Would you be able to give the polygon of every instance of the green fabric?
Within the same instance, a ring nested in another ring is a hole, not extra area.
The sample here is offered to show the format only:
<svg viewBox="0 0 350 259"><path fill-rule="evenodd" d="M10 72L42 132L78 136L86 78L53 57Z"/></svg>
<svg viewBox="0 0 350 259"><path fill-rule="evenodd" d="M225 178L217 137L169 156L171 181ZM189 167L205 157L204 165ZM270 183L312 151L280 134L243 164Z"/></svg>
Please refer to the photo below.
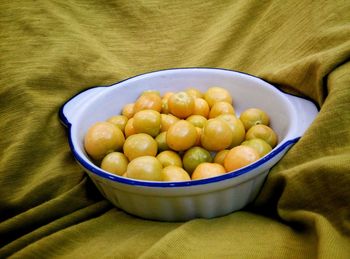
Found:
<svg viewBox="0 0 350 259"><path fill-rule="evenodd" d="M258 0L220 1L168 1L156 0L120 1L78 0L63 1L1 1L0 6L0 239L0 258L48 258L53 257L76 258L346 258L350 257L350 1L262 1ZM58 109L68 98L91 86L110 84L137 74L165 68L198 66L233 69L259 76L286 91L310 98L321 106L318 117L300 140L273 169L256 201L242 211L214 219L197 219L181 223L169 223L144 220L129 215L114 207L101 196L90 180L74 160L68 146L66 131L58 119Z"/></svg>

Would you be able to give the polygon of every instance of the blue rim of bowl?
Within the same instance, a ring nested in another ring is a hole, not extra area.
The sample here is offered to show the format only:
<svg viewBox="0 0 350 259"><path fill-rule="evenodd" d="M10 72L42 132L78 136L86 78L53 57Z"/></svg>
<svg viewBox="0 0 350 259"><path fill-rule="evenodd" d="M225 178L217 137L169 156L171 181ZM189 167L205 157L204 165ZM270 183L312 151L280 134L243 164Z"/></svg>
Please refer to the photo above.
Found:
<svg viewBox="0 0 350 259"><path fill-rule="evenodd" d="M301 137L301 136L288 140L276 149L257 161L243 168L227 173L223 175L205 179L176 182L164 182L148 181L136 180L115 175L104 171L96 166L92 166L81 157L76 150L72 142L71 133L71 124L64 114L63 109L67 103L81 93L93 88L102 86L94 86L96 87L91 87L79 92L67 100L60 108L58 113L61 123L68 128L68 139L69 145L74 157L80 165L89 171L103 178L117 182L130 185L135 185L147 187L158 187L162 188L167 187L186 187L207 184L221 181L237 177L247 173L256 168L264 164L276 156L287 148L295 144ZM263 81L267 83L271 86L285 94L290 94L284 92L270 83L259 77L246 73L238 71L222 68L198 67L186 67L182 68L172 68L153 71L136 75L109 85L103 86L104 87L108 87L117 85L125 81L141 76L154 73L173 70L194 69L199 69L220 70L238 73L252 77ZM319 106L311 99L295 96L302 99L306 99L314 103L317 109L319 110Z"/></svg>

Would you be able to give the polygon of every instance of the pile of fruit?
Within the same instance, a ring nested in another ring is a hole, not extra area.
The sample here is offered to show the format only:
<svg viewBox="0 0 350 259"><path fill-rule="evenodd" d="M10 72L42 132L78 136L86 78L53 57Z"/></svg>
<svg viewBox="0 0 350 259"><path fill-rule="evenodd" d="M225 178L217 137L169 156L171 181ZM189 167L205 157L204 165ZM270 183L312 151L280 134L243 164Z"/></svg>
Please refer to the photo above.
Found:
<svg viewBox="0 0 350 259"><path fill-rule="evenodd" d="M204 93L195 88L190 88L177 92L168 92L162 95L156 91L145 91L132 103L125 105L120 113L113 116L106 121L96 123L89 128L84 139L85 150L92 160L105 171L121 176L140 180L157 181L188 181L217 176L249 165L267 154L276 146L278 139L277 135L270 126L270 119L266 112L257 108L250 108L244 111L240 115L236 115L232 97L226 89L221 87L210 87Z"/></svg>

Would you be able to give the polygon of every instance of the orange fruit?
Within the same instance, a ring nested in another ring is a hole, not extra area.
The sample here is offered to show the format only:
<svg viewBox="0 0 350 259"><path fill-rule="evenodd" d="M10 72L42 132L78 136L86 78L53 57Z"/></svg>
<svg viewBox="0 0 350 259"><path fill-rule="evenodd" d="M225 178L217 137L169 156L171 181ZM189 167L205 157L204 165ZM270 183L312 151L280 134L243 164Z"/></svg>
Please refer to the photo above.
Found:
<svg viewBox="0 0 350 259"><path fill-rule="evenodd" d="M201 115L206 118L208 118L210 109L208 104L207 101L202 98L195 98L194 101L194 107L193 114L196 115Z"/></svg>
<svg viewBox="0 0 350 259"><path fill-rule="evenodd" d="M234 115L235 113L234 107L229 103L228 102L218 101L220 102L215 102L211 108L209 114L209 118L214 118L222 114L230 114Z"/></svg>
<svg viewBox="0 0 350 259"><path fill-rule="evenodd" d="M197 131L197 136L194 146L201 146L201 140L202 128L196 127L195 127Z"/></svg>
<svg viewBox="0 0 350 259"><path fill-rule="evenodd" d="M197 88L191 87L188 88L184 91L194 98L202 98L203 95L201 91L200 92Z"/></svg>
<svg viewBox="0 0 350 259"><path fill-rule="evenodd" d="M127 167L126 175L129 179L130 178L141 180L156 181L160 181L162 180L162 176L161 172L163 168L161 164L157 158L153 156L142 156L134 159L135 160L130 161Z"/></svg>
<svg viewBox="0 0 350 259"><path fill-rule="evenodd" d="M204 98L207 102L210 108L214 105L214 103L222 101L232 104L232 98L229 92L229 91L224 88L220 87L215 87L215 86L207 89L207 90L204 94Z"/></svg>
<svg viewBox="0 0 350 259"><path fill-rule="evenodd" d="M116 115L111 117L106 121L109 122L117 126L118 127L124 132L125 127L128 120L128 118L124 115Z"/></svg>
<svg viewBox="0 0 350 259"><path fill-rule="evenodd" d="M160 112L162 108L162 101L160 96L158 95L160 94L152 93L148 93L146 94L142 94L135 102L134 109L134 113L137 113L138 111L152 109L150 110L154 110Z"/></svg>
<svg viewBox="0 0 350 259"><path fill-rule="evenodd" d="M171 165L182 167L182 160L179 154L175 152L170 150L165 150L167 151L163 151L156 156L156 157L161 163L163 167L165 167Z"/></svg>
<svg viewBox="0 0 350 259"><path fill-rule="evenodd" d="M198 135L196 128L189 122L185 120L180 120L170 126L167 132L166 137L167 145L172 149L176 151L183 151L188 149L193 146L196 142L196 140Z"/></svg>
<svg viewBox="0 0 350 259"><path fill-rule="evenodd" d="M201 115L192 115L188 117L187 116L186 120L193 124L195 126L200 128L204 128L203 127L205 124L207 120L208 119Z"/></svg>
<svg viewBox="0 0 350 259"><path fill-rule="evenodd" d="M187 93L182 91L175 93L169 97L168 102L168 104L169 112L175 116L181 119L185 119L186 118L192 114L194 109L194 98Z"/></svg>
<svg viewBox="0 0 350 259"><path fill-rule="evenodd" d="M174 93L172 92L166 92L163 96L161 100L162 102L162 106L161 113L166 114L170 113L169 112L168 101L169 97Z"/></svg>
<svg viewBox="0 0 350 259"><path fill-rule="evenodd" d="M168 100L163 98L162 100L162 104L161 113L164 114L169 114Z"/></svg>
<svg viewBox="0 0 350 259"><path fill-rule="evenodd" d="M270 120L268 114L264 111L260 109L256 108L251 108L244 110L240 115L240 119L244 125L244 126L247 132L252 126L260 124L266 125L268 126L270 122Z"/></svg>
<svg viewBox="0 0 350 259"><path fill-rule="evenodd" d="M124 106L122 109L122 115L126 116L128 119L132 117L133 117L134 113L134 105L136 104L132 103L129 103L125 105Z"/></svg>
<svg viewBox="0 0 350 259"><path fill-rule="evenodd" d="M133 124L134 128L137 133L145 133L151 135L152 137L156 137L159 134L161 126L161 117L159 112L154 110L148 109L144 110L143 110L136 112L133 118Z"/></svg>
<svg viewBox="0 0 350 259"><path fill-rule="evenodd" d="M249 140L254 138L258 138L262 139L268 143L272 148L276 146L277 144L278 139L277 135L274 131L273 129L268 126L262 124L258 124L251 127L246 133L246 140Z"/></svg>
<svg viewBox="0 0 350 259"><path fill-rule="evenodd" d="M230 127L226 122L221 119L215 118L211 119L209 119L205 125L202 130L201 137L201 145L206 149L212 151L219 151L228 147L229 147L232 142L233 137L233 133Z"/></svg>
<svg viewBox="0 0 350 259"><path fill-rule="evenodd" d="M246 134L244 126L240 119L235 116L236 115L228 114L223 114L216 117L219 119L221 119L227 122L233 133L233 136L232 141L229 147L231 147L231 148L240 144L245 140L245 134Z"/></svg>
<svg viewBox="0 0 350 259"><path fill-rule="evenodd" d="M260 158L259 153L253 148L249 146L245 146L241 145L233 148L226 154L224 161L224 166L227 172L233 171L248 165L256 161Z"/></svg>
<svg viewBox="0 0 350 259"><path fill-rule="evenodd" d="M194 180L203 179L217 176L222 175L226 173L225 169L221 164L205 162L198 165L192 174L191 179Z"/></svg>
<svg viewBox="0 0 350 259"><path fill-rule="evenodd" d="M127 158L123 153L119 152L113 152L108 154L103 158L103 159L100 167L104 170L117 175L123 175L126 171L128 163L128 159Z"/></svg>
<svg viewBox="0 0 350 259"><path fill-rule="evenodd" d="M174 182L183 181L190 181L191 179L188 173L182 168L178 166L170 165L168 166L163 168L162 172L161 173L162 177L162 181L170 181Z"/></svg>
<svg viewBox="0 0 350 259"><path fill-rule="evenodd" d="M130 161L136 158L136 157L145 156L156 156L158 147L156 142L150 135L143 133L140 133L129 136L127 139L126 138L123 148L124 153L129 160Z"/></svg>
<svg viewBox="0 0 350 259"><path fill-rule="evenodd" d="M124 131L125 137L129 137L129 136L137 133L133 125L134 118L133 117L129 119L128 120L125 126Z"/></svg>
<svg viewBox="0 0 350 259"><path fill-rule="evenodd" d="M180 120L180 119L171 114L162 114L160 115L161 117L161 132L166 131L168 130L171 125Z"/></svg>
<svg viewBox="0 0 350 259"><path fill-rule="evenodd" d="M270 145L265 141L261 139L257 138L252 138L254 139L247 140L241 143L243 144L240 145L245 145L249 146L253 148L259 153L260 157L262 157L269 153L272 149Z"/></svg>
<svg viewBox="0 0 350 259"><path fill-rule="evenodd" d="M223 149L225 150L222 150L218 152L215 154L213 162L216 163L223 165L224 165L224 160L226 156L229 151L228 149Z"/></svg>
<svg viewBox="0 0 350 259"><path fill-rule="evenodd" d="M102 159L105 155L109 153L117 150L121 150L125 141L124 133L118 127L113 124L109 122L97 122L89 128L87 132L84 137L84 146L86 151L90 157L96 160Z"/></svg>

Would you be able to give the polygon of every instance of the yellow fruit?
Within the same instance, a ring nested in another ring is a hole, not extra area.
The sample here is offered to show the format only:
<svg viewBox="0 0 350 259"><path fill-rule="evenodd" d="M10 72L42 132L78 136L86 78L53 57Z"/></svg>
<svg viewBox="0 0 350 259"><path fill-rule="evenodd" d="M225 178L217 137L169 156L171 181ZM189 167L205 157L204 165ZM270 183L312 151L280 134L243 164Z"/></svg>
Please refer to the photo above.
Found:
<svg viewBox="0 0 350 259"><path fill-rule="evenodd" d="M161 172L162 170L162 166L158 159L156 157L152 156L143 156L133 159L135 160L130 161L127 167L126 176L129 178L141 180L156 181L162 181L162 176Z"/></svg>
<svg viewBox="0 0 350 259"><path fill-rule="evenodd" d="M242 112L240 116L240 119L244 125L246 131L250 129L252 126L260 124L267 125L268 127L270 120L268 114L262 110L257 108L249 108Z"/></svg>
<svg viewBox="0 0 350 259"><path fill-rule="evenodd" d="M227 172L233 171L246 166L258 160L260 157L258 153L254 148L247 146L240 145L233 148L226 154L224 161L224 166Z"/></svg>
<svg viewBox="0 0 350 259"><path fill-rule="evenodd" d="M166 131L165 131L163 132L162 132L158 135L157 135L155 139L157 143L158 147L158 151L164 151L169 149L169 148L166 141Z"/></svg>
<svg viewBox="0 0 350 259"><path fill-rule="evenodd" d="M175 152L170 150L165 150L167 151L163 151L156 156L156 157L161 163L163 167L165 167L171 165L182 167L182 162L181 158L178 153Z"/></svg>
<svg viewBox="0 0 350 259"><path fill-rule="evenodd" d="M106 121L109 122L117 126L118 127L124 132L125 127L128 120L128 118L124 115L116 115L111 117Z"/></svg>
<svg viewBox="0 0 350 259"><path fill-rule="evenodd" d="M223 114L216 117L219 119L221 119L227 122L232 131L233 135L232 141L229 147L231 148L240 144L245 140L245 133L246 135L245 129L243 124L235 115L229 114Z"/></svg>
<svg viewBox="0 0 350 259"><path fill-rule="evenodd" d="M241 143L243 144L240 145L245 145L249 146L253 148L259 153L260 157L262 157L269 153L272 149L270 145L265 141L261 139L256 138L252 138L254 139L247 140Z"/></svg>
<svg viewBox="0 0 350 259"><path fill-rule="evenodd" d="M146 94L142 94L136 101L134 107L134 113L136 113L142 110L154 110L160 112L162 108L162 101L160 96L158 95L160 94L152 93L148 93Z"/></svg>
<svg viewBox="0 0 350 259"><path fill-rule="evenodd" d="M220 119L216 118L212 118L214 119L209 119L205 125L202 130L201 139L201 145L206 149L210 151L219 151L228 147L229 147L232 142L233 137L233 133L231 129L228 124L224 121Z"/></svg>
<svg viewBox="0 0 350 259"><path fill-rule="evenodd" d="M234 115L235 113L234 107L229 103L228 102L218 101L220 102L215 102L211 108L209 114L209 118L214 118L220 116L218 115L226 114L230 114Z"/></svg>
<svg viewBox="0 0 350 259"><path fill-rule="evenodd" d="M169 112L175 116L181 119L184 119L191 115L192 115L194 108L194 98L187 93L182 91L175 93L169 97L168 102L168 104Z"/></svg>
<svg viewBox="0 0 350 259"><path fill-rule="evenodd" d="M199 115L192 115L188 117L187 116L186 120L193 124L196 127L203 128L206 122L207 122L207 118L203 117L205 116Z"/></svg>
<svg viewBox="0 0 350 259"><path fill-rule="evenodd" d="M182 168L177 166L171 165L170 166L164 167L161 173L163 182L164 181L170 181L174 182L185 181L190 181L191 179L187 172Z"/></svg>
<svg viewBox="0 0 350 259"><path fill-rule="evenodd" d="M171 125L180 120L180 119L171 114L161 114L161 132L167 131Z"/></svg>
<svg viewBox="0 0 350 259"><path fill-rule="evenodd" d="M130 161L138 157L143 156L156 156L158 147L156 142L150 135L143 133L139 133L130 136L126 139L123 148L124 153L129 160Z"/></svg>
<svg viewBox="0 0 350 259"><path fill-rule="evenodd" d="M210 109L208 104L207 101L202 98L195 98L194 101L194 109L192 114L195 115L201 115L206 118L208 118Z"/></svg>
<svg viewBox="0 0 350 259"><path fill-rule="evenodd" d="M176 151L183 151L188 149L192 147L196 142L196 141L198 134L196 128L189 122L185 120L179 120L174 124L170 126L168 130L166 135L166 139L168 146L172 149Z"/></svg>
<svg viewBox="0 0 350 259"><path fill-rule="evenodd" d="M152 137L156 137L159 134L161 126L161 117L159 112L154 110L142 110L134 114L133 120L134 118L133 125L134 128L137 133L145 133L151 135Z"/></svg>
<svg viewBox="0 0 350 259"><path fill-rule="evenodd" d="M246 133L246 139L248 140L256 138L258 138L262 139L268 143L272 148L276 146L278 141L277 136L273 129L268 126L261 124L259 125L255 125L250 128Z"/></svg>
<svg viewBox="0 0 350 259"><path fill-rule="evenodd" d="M214 103L222 101L232 104L232 98L229 92L225 88L219 87L210 87L204 94L204 98L207 102L208 103L210 108L214 105Z"/></svg>
<svg viewBox="0 0 350 259"><path fill-rule="evenodd" d="M130 104L126 104L123 108L122 111L122 115L126 116L128 119L132 117L133 117L134 113L134 105L136 104L132 103L128 103Z"/></svg>
<svg viewBox="0 0 350 259"><path fill-rule="evenodd" d="M161 100L162 102L162 106L161 113L164 114L168 114L169 112L168 100L169 98L173 93L174 92L166 92L163 96Z"/></svg>
<svg viewBox="0 0 350 259"><path fill-rule="evenodd" d="M128 163L128 159L127 158L123 153L119 152L114 152L107 154L103 159L101 163L101 168L104 170L117 175L123 175L126 171Z"/></svg>
<svg viewBox="0 0 350 259"><path fill-rule="evenodd" d="M225 169L222 165L215 163L210 163L206 162L198 165L194 171L191 177L192 180L196 180L208 178L222 175L226 173Z"/></svg>
<svg viewBox="0 0 350 259"><path fill-rule="evenodd" d="M194 146L201 146L201 140L202 128L196 127L195 127L197 132L197 136Z"/></svg>
<svg viewBox="0 0 350 259"><path fill-rule="evenodd" d="M88 130L84 138L84 145L85 149L88 154L92 159L99 160L103 158L107 154L111 152L121 150L122 147L125 141L125 138L123 133L118 127L111 123L107 122L98 122L91 126Z"/></svg>
<svg viewBox="0 0 350 259"><path fill-rule="evenodd" d="M169 114L168 100L163 98L162 100L162 104L161 113L164 114Z"/></svg>
<svg viewBox="0 0 350 259"><path fill-rule="evenodd" d="M184 91L194 98L202 98L203 94L198 89L193 87L190 87L188 88Z"/></svg>
<svg viewBox="0 0 350 259"><path fill-rule="evenodd" d="M228 149L223 149L225 150L222 150L218 152L215 154L213 162L216 163L223 165L224 165L224 160L229 151Z"/></svg>
<svg viewBox="0 0 350 259"><path fill-rule="evenodd" d="M134 118L130 118L130 120L129 118L125 126L124 131L125 137L129 137L131 135L136 134L136 131L133 125Z"/></svg>

